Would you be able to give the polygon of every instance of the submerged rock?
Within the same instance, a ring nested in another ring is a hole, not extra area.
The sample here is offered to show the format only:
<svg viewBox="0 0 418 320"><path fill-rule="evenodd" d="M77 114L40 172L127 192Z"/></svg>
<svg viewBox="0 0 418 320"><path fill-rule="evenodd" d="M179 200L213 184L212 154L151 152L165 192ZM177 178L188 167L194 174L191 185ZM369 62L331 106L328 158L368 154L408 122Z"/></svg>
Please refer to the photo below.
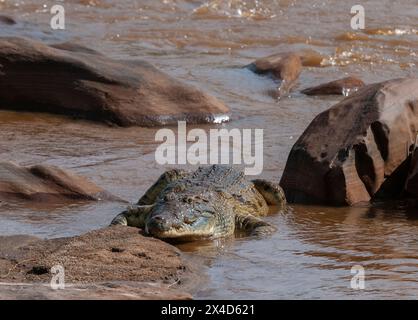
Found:
<svg viewBox="0 0 418 320"><path fill-rule="evenodd" d="M314 203L336 205L351 205L377 198L386 199L398 196L403 191L408 168L408 149L414 144L418 128L418 79L397 79L366 86L317 116L311 123L292 148L280 183L289 202Z"/></svg>
<svg viewBox="0 0 418 320"><path fill-rule="evenodd" d="M50 46L28 39L5 37L0 39L0 109L4 109L56 113L110 123L122 126L150 126L172 124L182 119L191 123L206 123L227 121L229 117L229 109L222 102L190 85L184 84L160 71L150 64L143 61L130 61L112 60L90 49L74 44L62 44Z"/></svg>
<svg viewBox="0 0 418 320"><path fill-rule="evenodd" d="M11 17L5 15L1 15L0 13L0 26L1 24L8 25L12 25L16 24L16 21Z"/></svg>
<svg viewBox="0 0 418 320"><path fill-rule="evenodd" d="M53 201L69 199L76 200L115 200L119 201L122 200L110 194L85 178L59 168L54 166L39 165L27 167L23 167L9 162L0 162L0 200L16 199L20 199L36 201Z"/></svg>
<svg viewBox="0 0 418 320"><path fill-rule="evenodd" d="M277 96L279 97L288 94L295 84L301 72L302 68L302 63L299 55L292 53L280 53L282 54L277 54L256 60L256 61L249 65L249 68L253 71L259 74L270 74L274 77L280 80L281 82L277 90Z"/></svg>
<svg viewBox="0 0 418 320"><path fill-rule="evenodd" d="M342 95L347 96L365 85L363 81L357 78L353 77L347 77L341 79L322 84L302 90L301 92L307 95Z"/></svg>
<svg viewBox="0 0 418 320"><path fill-rule="evenodd" d="M11 237L13 241L7 241L7 237L0 237L1 241L6 240L0 247L0 282L11 284L4 288L0 285L0 298L51 299L63 298L68 299L98 299L102 298L131 299L190 299L191 295L184 291L195 281L193 264L186 261L178 249L162 241L140 235L137 228L115 226L90 232L80 236L47 240L37 240L31 238L22 242L20 246L16 244L17 237ZM65 290L52 290L50 286L52 275L51 268L58 265L62 266L64 272ZM6 246L9 242L13 246Z"/></svg>

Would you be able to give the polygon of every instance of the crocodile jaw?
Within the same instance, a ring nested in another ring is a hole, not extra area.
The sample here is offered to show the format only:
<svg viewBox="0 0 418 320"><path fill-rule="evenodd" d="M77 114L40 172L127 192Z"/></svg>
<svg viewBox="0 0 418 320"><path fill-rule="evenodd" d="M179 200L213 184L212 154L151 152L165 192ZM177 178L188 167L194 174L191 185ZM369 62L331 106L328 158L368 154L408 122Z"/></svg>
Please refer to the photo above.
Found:
<svg viewBox="0 0 418 320"><path fill-rule="evenodd" d="M145 232L150 235L160 239L173 239L181 241L191 241L208 239L213 238L216 233L216 229L213 222L204 218L205 221L200 221L198 228L196 224L184 224L172 225L168 227L157 227L153 224L147 223L145 227Z"/></svg>

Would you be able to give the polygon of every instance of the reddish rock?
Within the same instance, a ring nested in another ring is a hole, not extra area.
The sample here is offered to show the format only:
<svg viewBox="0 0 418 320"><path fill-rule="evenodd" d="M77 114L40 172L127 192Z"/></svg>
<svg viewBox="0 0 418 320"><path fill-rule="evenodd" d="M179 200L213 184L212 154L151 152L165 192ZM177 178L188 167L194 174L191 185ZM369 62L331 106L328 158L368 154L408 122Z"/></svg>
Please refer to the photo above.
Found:
<svg viewBox="0 0 418 320"><path fill-rule="evenodd" d="M365 85L363 81L357 78L353 77L348 77L322 84L317 86L305 89L301 91L303 93L307 95L344 95L346 96L356 91Z"/></svg>
<svg viewBox="0 0 418 320"><path fill-rule="evenodd" d="M291 53L283 53L281 54L277 54L256 60L255 62L250 65L250 69L257 73L262 74L270 73L277 79L281 80L277 93L278 97L286 94L292 89L296 82L301 72L302 68L302 63L300 58L297 54Z"/></svg>
<svg viewBox="0 0 418 320"><path fill-rule="evenodd" d="M49 200L53 201L66 199L81 200L116 200L120 201L120 199L110 194L85 178L59 168L54 166L39 165L27 167L22 167L9 162L0 162L0 200L16 199L20 199L36 201L45 201Z"/></svg>
<svg viewBox="0 0 418 320"><path fill-rule="evenodd" d="M82 45L78 43L70 42L62 42L64 43L51 44L50 47L62 50L73 52L80 52L85 53L98 55L102 55L101 53L97 51L90 48L85 47Z"/></svg>
<svg viewBox="0 0 418 320"><path fill-rule="evenodd" d="M191 295L187 291L199 283L194 264L186 260L179 250L173 246L159 240L139 234L138 229L124 226L114 226L97 230L78 236L45 240L22 236L0 237L0 298L5 299L190 299ZM50 269L57 265L63 266L64 272L65 290L53 290L49 287L53 275ZM3 286L4 282L10 285Z"/></svg>
<svg viewBox="0 0 418 320"><path fill-rule="evenodd" d="M350 205L376 198L395 198L403 189L408 169L408 148L414 144L418 126L418 79L398 79L366 86L316 117L291 149L281 181L281 185L289 202L314 203L336 205Z"/></svg>
<svg viewBox="0 0 418 320"><path fill-rule="evenodd" d="M302 63L302 66L313 67L322 67L323 63L326 58L327 57L314 50L310 49L302 49L295 52L300 58Z"/></svg>
<svg viewBox="0 0 418 320"><path fill-rule="evenodd" d="M160 71L153 66L143 61L128 61L112 60L92 50L78 45L64 44L50 46L28 39L6 37L0 39L0 108L14 110L56 113L110 123L122 126L148 126L173 124L180 120L184 120L190 123L208 123L216 121L224 121L228 120L229 108L215 98L189 85L184 84Z"/></svg>

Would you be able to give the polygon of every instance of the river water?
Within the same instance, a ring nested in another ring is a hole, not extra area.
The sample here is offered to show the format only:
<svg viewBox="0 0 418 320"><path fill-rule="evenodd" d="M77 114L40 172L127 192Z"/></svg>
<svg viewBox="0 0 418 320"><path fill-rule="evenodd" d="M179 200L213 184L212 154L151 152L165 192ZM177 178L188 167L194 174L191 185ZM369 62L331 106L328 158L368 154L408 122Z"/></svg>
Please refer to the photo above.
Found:
<svg viewBox="0 0 418 320"><path fill-rule="evenodd" d="M25 36L49 42L72 40L91 47L113 58L144 59L154 64L167 73L203 89L223 100L232 109L232 121L228 124L198 126L206 130L213 128L264 128L264 169L261 177L279 181L290 149L314 116L339 101L339 97L308 97L298 93L303 88L350 75L358 76L367 83L405 76L417 76L418 52L418 4L416 0L381 0L361 1L365 9L366 30L354 32L350 27L350 8L359 1L234 0L216 1L191 0L137 1L84 0L64 1L0 0L0 13L12 16L20 22L13 26L0 26L0 36L13 35ZM370 208L366 207L340 208L294 205L286 212L273 213L266 219L278 227L278 232L270 238L258 240L244 238L206 243L181 245L180 249L202 258L209 281L195 292L195 298L277 299L284 298L416 298L418 294L418 212L407 212L403 207ZM135 202L166 168L155 163L154 152L158 144L154 139L157 128L115 128L85 121L74 121L58 116L0 111L0 160L9 160L24 165L43 163L57 165L85 176L116 195ZM74 235L105 226L126 205L119 203L64 203L53 205L42 204L0 203L0 235L29 234L49 238ZM277 101L267 93L277 86L272 80L255 75L242 67L257 58L278 52L307 49L322 55L322 59L312 58L301 74L297 87L290 96ZM53 31L49 26L51 6L57 3L64 5L66 16L66 30ZM364 267L366 279L364 291L350 288L351 268L357 265Z"/></svg>

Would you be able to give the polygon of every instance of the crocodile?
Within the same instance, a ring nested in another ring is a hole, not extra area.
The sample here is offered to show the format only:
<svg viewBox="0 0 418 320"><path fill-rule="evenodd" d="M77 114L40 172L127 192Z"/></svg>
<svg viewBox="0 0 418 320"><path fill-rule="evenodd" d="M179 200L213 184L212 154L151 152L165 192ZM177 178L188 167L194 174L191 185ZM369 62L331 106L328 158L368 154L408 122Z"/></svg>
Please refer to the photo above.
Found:
<svg viewBox="0 0 418 320"><path fill-rule="evenodd" d="M283 208L286 203L285 195L281 187L276 183L261 179L257 179L250 181L246 179L243 172L230 166L219 165L199 167L194 173L179 169L167 170L146 192L137 203L115 217L110 225L125 225L141 228L149 235L160 239L186 241L212 239L234 235L235 231L243 232L248 235L257 237L271 234L277 230L274 226L260 219L269 213L269 205L274 205Z"/></svg>

